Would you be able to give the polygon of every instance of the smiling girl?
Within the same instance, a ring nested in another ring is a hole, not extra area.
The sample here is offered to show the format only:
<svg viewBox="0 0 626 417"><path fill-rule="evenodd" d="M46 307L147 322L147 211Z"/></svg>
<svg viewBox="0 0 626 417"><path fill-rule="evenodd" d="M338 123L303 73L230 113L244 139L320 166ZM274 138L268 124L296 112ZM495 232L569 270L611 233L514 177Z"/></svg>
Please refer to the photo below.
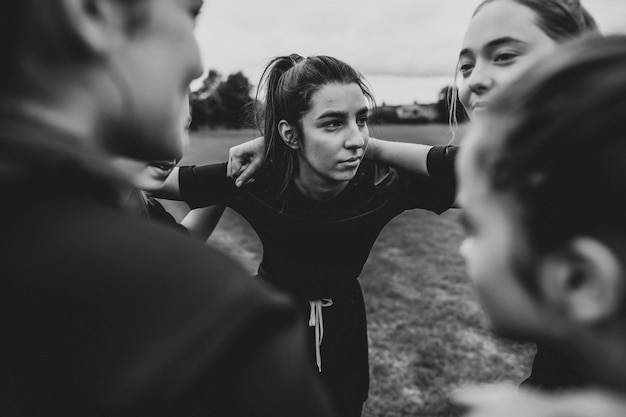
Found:
<svg viewBox="0 0 626 417"><path fill-rule="evenodd" d="M348 65L332 57L291 55L274 58L265 70L261 82L264 105L257 118L265 138L265 162L255 181L239 188L227 175L227 163L197 167L181 167L167 180L164 197L184 199L192 208L218 204L231 207L252 225L263 245L263 258L258 271L259 277L293 296L301 308L303 319L309 320L310 332L311 361L319 370L340 416L359 416L368 394L369 378L367 332L363 295L357 279L380 232L389 221L407 209L420 208L440 213L452 205L455 193L454 179L452 175L428 176L411 174L362 159L369 141L368 116L372 96L361 75ZM447 147L435 147L428 154L428 163L433 172L453 172Z"/></svg>
<svg viewBox="0 0 626 417"><path fill-rule="evenodd" d="M460 249L489 321L491 331L516 340L539 340L564 356L582 372L595 391L576 391L568 396L562 394L557 397L501 394L490 389L479 399L466 394L461 401L479 408L470 416L626 416L626 334L625 330L626 250L626 164L626 129L623 118L626 107L626 37L616 36L605 38L586 38L571 43L557 51L551 61L538 64L526 76L511 85L512 95L494 95L494 106L471 129L459 160L460 186L459 199L465 208L463 215L467 235Z"/></svg>

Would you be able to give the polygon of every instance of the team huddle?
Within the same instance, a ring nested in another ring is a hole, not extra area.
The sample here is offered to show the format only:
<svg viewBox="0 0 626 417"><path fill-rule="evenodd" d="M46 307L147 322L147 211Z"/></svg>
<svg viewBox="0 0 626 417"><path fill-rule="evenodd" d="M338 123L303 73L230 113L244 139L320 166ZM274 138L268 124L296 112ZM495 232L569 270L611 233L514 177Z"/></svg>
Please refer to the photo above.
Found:
<svg viewBox="0 0 626 417"><path fill-rule="evenodd" d="M469 132L460 145L434 146L370 138L368 119L375 110L375 95L359 71L337 57L288 55L272 58L259 81L255 119L263 136L232 148L224 163L177 167L185 150L189 84L203 72L193 27L203 0L4 0L0 8L0 89L0 189L8 202L2 205L0 307L1 355L0 414L15 416L63 415L168 416L362 416L370 385L366 310L359 277L379 234L392 219L407 210L459 211L466 235L459 249L494 334L538 344L530 374L517 390L491 388L461 391L454 399L472 416L621 416L626 414L626 316L626 164L626 131L621 114L626 110L626 37L601 35L591 14L576 0L484 0L471 17L458 58L456 94L470 119ZM251 225L264 247L256 277L219 251L204 244L226 206L234 210ZM177 223L156 198L185 201L192 211Z"/></svg>

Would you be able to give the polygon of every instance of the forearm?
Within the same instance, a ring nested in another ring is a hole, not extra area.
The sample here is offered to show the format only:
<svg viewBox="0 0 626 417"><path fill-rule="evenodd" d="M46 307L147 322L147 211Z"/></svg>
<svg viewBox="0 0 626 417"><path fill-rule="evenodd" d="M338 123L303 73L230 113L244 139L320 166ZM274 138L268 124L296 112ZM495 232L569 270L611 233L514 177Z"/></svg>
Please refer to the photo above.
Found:
<svg viewBox="0 0 626 417"><path fill-rule="evenodd" d="M211 235L218 223L225 209L225 206L212 206L203 208L191 210L182 220L181 223L189 231L191 235L198 238L203 241L206 241Z"/></svg>
<svg viewBox="0 0 626 417"><path fill-rule="evenodd" d="M180 191L179 182L179 168L175 167L165 181L163 186L161 189L152 191L149 193L153 196L157 198L180 201L182 198Z"/></svg>
<svg viewBox="0 0 626 417"><path fill-rule="evenodd" d="M428 154L432 146L428 145L389 141L372 138L370 138L366 155L369 159L407 171L428 176L427 160Z"/></svg>

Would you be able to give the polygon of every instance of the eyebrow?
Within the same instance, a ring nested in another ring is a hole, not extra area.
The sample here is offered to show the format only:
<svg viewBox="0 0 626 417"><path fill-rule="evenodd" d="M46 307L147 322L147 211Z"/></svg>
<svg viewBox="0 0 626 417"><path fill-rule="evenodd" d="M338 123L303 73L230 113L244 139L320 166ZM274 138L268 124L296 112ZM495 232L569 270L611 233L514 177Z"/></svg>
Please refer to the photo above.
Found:
<svg viewBox="0 0 626 417"><path fill-rule="evenodd" d="M325 118L346 118L348 114L347 112L331 110L330 110L323 113L316 118L316 120L322 119ZM359 109L356 114L359 115L370 112L368 111L370 110L366 107L362 107L364 108Z"/></svg>
<svg viewBox="0 0 626 417"><path fill-rule="evenodd" d="M509 44L526 45L526 42L513 37L507 37L503 37L495 39L487 43L485 46L486 49L494 49L500 46L505 44ZM471 49L467 48L463 48L459 54L459 58L472 54Z"/></svg>

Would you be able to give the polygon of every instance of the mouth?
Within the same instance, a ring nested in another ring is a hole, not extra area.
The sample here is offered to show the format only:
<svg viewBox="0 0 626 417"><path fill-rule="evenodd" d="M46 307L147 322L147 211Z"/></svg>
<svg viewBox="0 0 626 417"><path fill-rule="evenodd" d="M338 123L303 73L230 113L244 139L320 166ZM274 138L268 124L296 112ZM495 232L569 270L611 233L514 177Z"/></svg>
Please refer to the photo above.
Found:
<svg viewBox="0 0 626 417"><path fill-rule="evenodd" d="M357 166L360 164L362 157L356 157L357 156L341 161L341 165L342 164L352 167Z"/></svg>
<svg viewBox="0 0 626 417"><path fill-rule="evenodd" d="M480 101L480 102L473 103L471 107L472 111L481 111L486 109L487 107L487 102Z"/></svg>

